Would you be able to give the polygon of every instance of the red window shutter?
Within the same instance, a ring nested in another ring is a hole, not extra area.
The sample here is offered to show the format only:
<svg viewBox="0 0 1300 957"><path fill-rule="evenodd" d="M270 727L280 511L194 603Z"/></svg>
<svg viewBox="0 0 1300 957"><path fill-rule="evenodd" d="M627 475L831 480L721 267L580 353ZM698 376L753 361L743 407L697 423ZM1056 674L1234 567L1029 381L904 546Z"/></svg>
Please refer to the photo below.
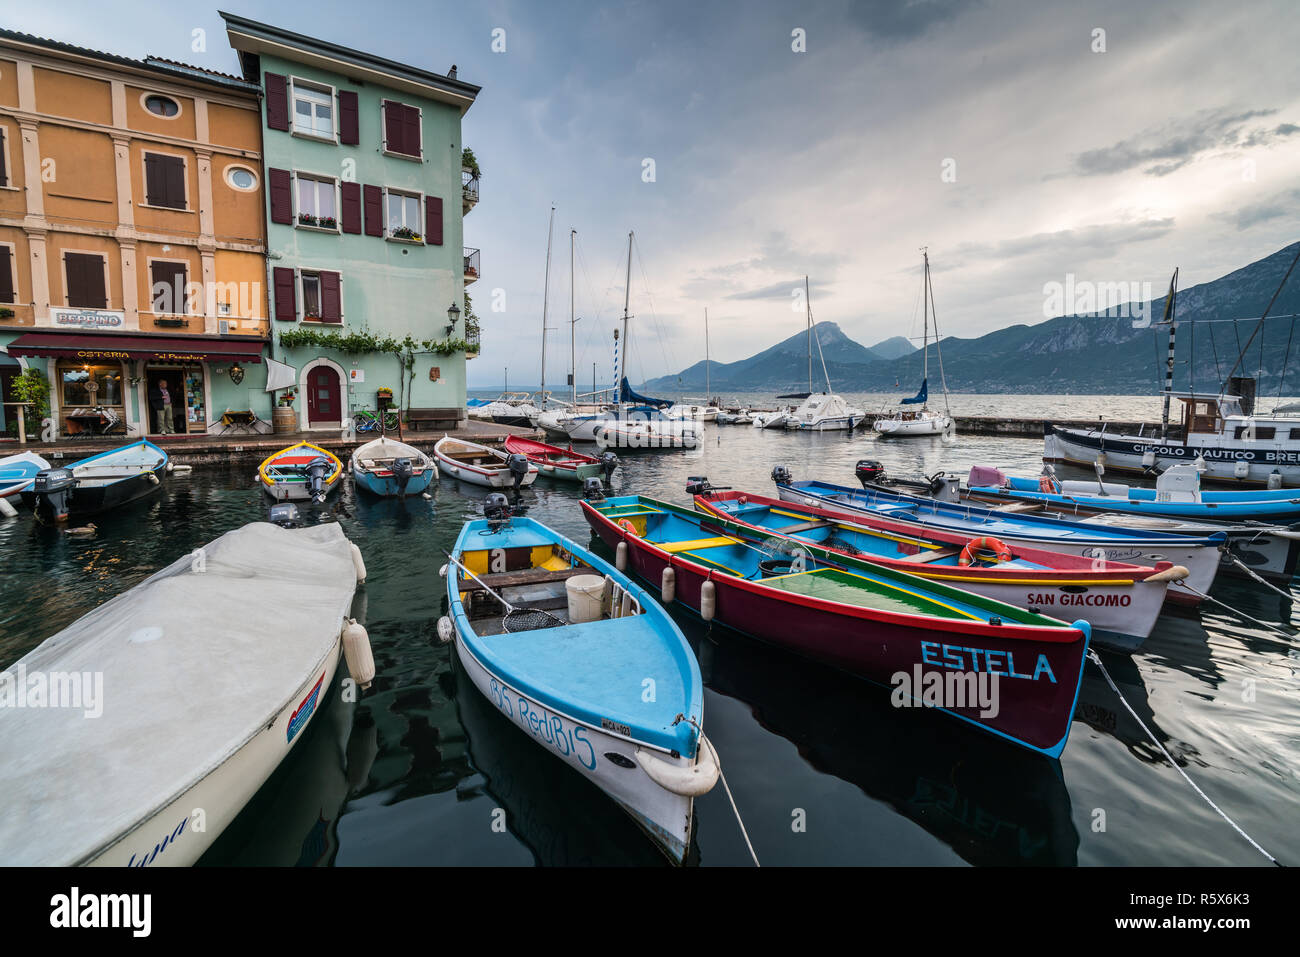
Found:
<svg viewBox="0 0 1300 957"><path fill-rule="evenodd" d="M296 299L296 286L294 269L285 267L274 267L273 272L273 280L275 296L275 316L276 320L291 321L297 318Z"/></svg>
<svg viewBox="0 0 1300 957"><path fill-rule="evenodd" d="M402 106L403 122L402 153L412 156L421 156L420 110L413 106Z"/></svg>
<svg viewBox="0 0 1300 957"><path fill-rule="evenodd" d="M426 196L426 227L425 240L428 245L443 245L443 201L441 197Z"/></svg>
<svg viewBox="0 0 1300 957"><path fill-rule="evenodd" d="M353 91L340 90L338 94L340 129L340 143L346 145L359 145L359 127L358 94Z"/></svg>
<svg viewBox="0 0 1300 957"><path fill-rule="evenodd" d="M341 322L341 291L340 274L336 272L323 272L319 274L321 289L321 320L325 322Z"/></svg>
<svg viewBox="0 0 1300 957"><path fill-rule="evenodd" d="M364 203L365 234L371 236L382 236L384 225L382 207L382 190L379 186L365 185L363 189Z"/></svg>
<svg viewBox="0 0 1300 957"><path fill-rule="evenodd" d="M14 277L12 267L12 260L9 246L0 246L0 302L11 303L16 302Z"/></svg>
<svg viewBox="0 0 1300 957"><path fill-rule="evenodd" d="M289 116L287 86L287 79L282 75L266 72L264 81L266 106L266 123L268 128L277 130L288 131L289 127Z"/></svg>
<svg viewBox="0 0 1300 957"><path fill-rule="evenodd" d="M361 184L345 181L340 184L341 190L341 228L344 233L357 234L362 233L362 217Z"/></svg>
<svg viewBox="0 0 1300 957"><path fill-rule="evenodd" d="M394 101L384 99L383 104L385 147L388 151L397 152L404 152L403 145L403 105Z"/></svg>
<svg viewBox="0 0 1300 957"><path fill-rule="evenodd" d="M281 224L292 224L292 192L290 171L271 168L268 172L271 214L271 222Z"/></svg>

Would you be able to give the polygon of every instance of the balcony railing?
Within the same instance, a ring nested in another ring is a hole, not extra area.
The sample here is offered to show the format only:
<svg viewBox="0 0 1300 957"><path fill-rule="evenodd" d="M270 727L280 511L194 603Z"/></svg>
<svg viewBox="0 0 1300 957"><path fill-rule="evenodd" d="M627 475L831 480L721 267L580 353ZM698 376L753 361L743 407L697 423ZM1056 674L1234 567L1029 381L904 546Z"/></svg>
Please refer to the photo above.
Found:
<svg viewBox="0 0 1300 957"><path fill-rule="evenodd" d="M479 202L479 181L477 175L468 169L462 169L462 176L463 213L467 213Z"/></svg>
<svg viewBox="0 0 1300 957"><path fill-rule="evenodd" d="M477 323L471 323L467 322L465 326L466 356L467 359L476 357L480 351L480 328Z"/></svg>
<svg viewBox="0 0 1300 957"><path fill-rule="evenodd" d="M466 284L470 284L479 278L479 262L480 250L476 248L463 247L464 259L464 272Z"/></svg>

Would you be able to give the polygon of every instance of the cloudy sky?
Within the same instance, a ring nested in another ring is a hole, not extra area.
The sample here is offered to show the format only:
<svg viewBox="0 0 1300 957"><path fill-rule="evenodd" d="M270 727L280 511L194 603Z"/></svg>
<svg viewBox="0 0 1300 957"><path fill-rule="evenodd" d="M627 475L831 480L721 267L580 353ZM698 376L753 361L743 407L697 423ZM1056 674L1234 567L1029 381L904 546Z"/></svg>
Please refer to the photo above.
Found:
<svg viewBox="0 0 1300 957"><path fill-rule="evenodd" d="M920 247L929 246L940 329L946 335L973 337L1004 325L1043 321L1045 282L1150 282L1158 296L1176 264L1184 287L1215 278L1300 238L1300 23L1293 1L893 0L781 3L650 0L646 2L221 0L228 10L441 72L456 62L461 78L484 88L465 120L464 137L483 167L482 202L466 219L466 244L482 248L482 279L470 289L483 322L483 353L470 364L470 385L496 386L506 365L515 385L537 383L548 214L556 204L549 381L561 380L568 367L568 230L578 229L579 381L589 381L593 361L608 370L609 337L621 308L627 231L635 229L633 380L676 370L704 357L703 313L709 310L713 359L735 361L799 330L803 315L791 309L791 291L810 275L814 314L868 345L896 334L919 336ZM237 72L214 5L61 0L6 15L6 26L127 55L155 54ZM193 28L208 30L207 53L191 51ZM504 312L492 312L493 290L504 291ZM504 30L505 52L492 50L496 29Z"/></svg>

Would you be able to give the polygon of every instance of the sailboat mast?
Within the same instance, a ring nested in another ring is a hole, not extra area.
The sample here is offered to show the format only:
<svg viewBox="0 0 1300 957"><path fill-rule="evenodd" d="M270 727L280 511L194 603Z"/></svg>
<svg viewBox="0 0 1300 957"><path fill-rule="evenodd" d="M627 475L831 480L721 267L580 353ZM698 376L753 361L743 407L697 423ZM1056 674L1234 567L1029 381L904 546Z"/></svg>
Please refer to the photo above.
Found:
<svg viewBox="0 0 1300 957"><path fill-rule="evenodd" d="M571 395L571 406L576 410L576 322L574 300L574 241L576 234L576 229L571 228L570 235L571 268L570 273L570 319L571 341L570 373Z"/></svg>
<svg viewBox="0 0 1300 957"><path fill-rule="evenodd" d="M629 356L629 315L630 293L630 270L634 232L629 230L627 263L625 279L625 301L622 319L622 340L617 357L615 383L614 382L616 402L621 402L622 397L621 386L622 380L626 375L626 366Z"/></svg>
<svg viewBox="0 0 1300 957"><path fill-rule="evenodd" d="M711 384L709 362L709 337L707 307L704 309L706 345L706 389L705 402L706 406L710 404L711 388Z"/></svg>
<svg viewBox="0 0 1300 957"><path fill-rule="evenodd" d="M1166 362L1161 431L1161 440L1167 439L1171 408L1171 400L1175 363L1176 305L1176 288L1179 270L1176 266L1170 285L1161 322L1169 324L1169 333Z"/></svg>
<svg viewBox="0 0 1300 957"><path fill-rule="evenodd" d="M812 328L810 304L808 301L809 290L808 278L806 274L805 279L805 292L807 335L808 367L808 390L811 395L813 391L812 358Z"/></svg>
<svg viewBox="0 0 1300 957"><path fill-rule="evenodd" d="M555 206L551 206L550 219L548 225L548 238L544 288L543 315L541 353L541 378L540 407L544 412L546 404L546 352L549 280Z"/></svg>
<svg viewBox="0 0 1300 957"><path fill-rule="evenodd" d="M816 338L818 353L826 383L826 391L828 395L832 393L832 389L827 369L825 365L824 353L821 346L819 337ZM811 312L810 293L808 285L808 278L806 275L805 280L805 293L807 313L810 330L815 328L815 323L812 317ZM812 391L810 378L810 393Z"/></svg>
<svg viewBox="0 0 1300 957"><path fill-rule="evenodd" d="M929 276L928 247L923 247L923 261L924 265L923 278L923 384L928 380L928 328L929 306ZM922 405L923 411L928 405L928 401Z"/></svg>

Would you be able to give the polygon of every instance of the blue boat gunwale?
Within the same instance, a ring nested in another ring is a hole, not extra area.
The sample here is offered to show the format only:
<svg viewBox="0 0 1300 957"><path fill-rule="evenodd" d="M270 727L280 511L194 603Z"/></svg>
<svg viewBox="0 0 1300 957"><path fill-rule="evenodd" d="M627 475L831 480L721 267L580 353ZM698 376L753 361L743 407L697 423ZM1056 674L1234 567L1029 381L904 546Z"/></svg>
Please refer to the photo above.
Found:
<svg viewBox="0 0 1300 957"><path fill-rule="evenodd" d="M1008 486L971 486L970 492L1014 500L1042 502L1065 509L1080 507L1104 512L1177 518L1227 521L1256 519L1288 523L1300 515L1300 493L1296 489L1233 491L1202 490L1200 502L1157 502L1155 489L1129 487L1127 495L1102 496L1095 493L1042 492L1038 489L1036 480L1010 476Z"/></svg>
<svg viewBox="0 0 1300 957"><path fill-rule="evenodd" d="M1206 536L1188 536L1154 530L1139 531L1018 513L1002 513L993 508L965 503L954 504L897 493L858 489L815 480L778 483L778 488L824 500L828 508L838 507L867 512L887 520L926 524L919 515L912 518L896 516L889 511L871 506L897 503L896 511L923 506L937 518L951 516L965 521L994 520L1025 528L1024 536L1042 540L1060 540L1065 536L1051 534L1053 530L1079 533L1077 541L1092 540L1135 545L1142 543L1169 546L1180 545L1218 548L1228 539L1224 531L1216 531ZM837 500L836 495L844 497L848 501Z"/></svg>
<svg viewBox="0 0 1300 957"><path fill-rule="evenodd" d="M468 650L490 675L512 686L558 715L587 726L603 734L628 740L640 746L667 754L679 754L690 760L697 753L698 735L688 720L662 729L641 723L628 723L632 735L624 735L602 725L602 719L609 717L579 703L561 699L547 689L514 672L500 656L493 654L473 628L454 583L457 576L454 566L448 566L446 584L450 614ZM516 517L511 520L513 530L525 529L537 536L530 547L548 544L558 545L576 559L590 565L594 572L609 576L639 603L643 616L653 619L653 632L667 647L681 678L687 705L681 712L703 726L703 682L696 657L684 635L668 613L647 590L629 576L562 534L530 518ZM489 527L484 519L464 523L450 554L460 562L465 551L477 551L481 548L466 549L467 538ZM592 622L572 627L598 627L602 622ZM544 637L550 628L527 633ZM627 720L632 712L620 709L619 716Z"/></svg>
<svg viewBox="0 0 1300 957"><path fill-rule="evenodd" d="M156 473L164 469L169 461L169 454L164 450L144 437L134 442L127 443L116 448L97 453L65 466L52 466L52 468L67 468L73 470L95 461L120 454L125 451L137 447L143 447L151 449L160 454L161 460L158 464L147 471ZM125 476L116 481L125 481L137 476Z"/></svg>

